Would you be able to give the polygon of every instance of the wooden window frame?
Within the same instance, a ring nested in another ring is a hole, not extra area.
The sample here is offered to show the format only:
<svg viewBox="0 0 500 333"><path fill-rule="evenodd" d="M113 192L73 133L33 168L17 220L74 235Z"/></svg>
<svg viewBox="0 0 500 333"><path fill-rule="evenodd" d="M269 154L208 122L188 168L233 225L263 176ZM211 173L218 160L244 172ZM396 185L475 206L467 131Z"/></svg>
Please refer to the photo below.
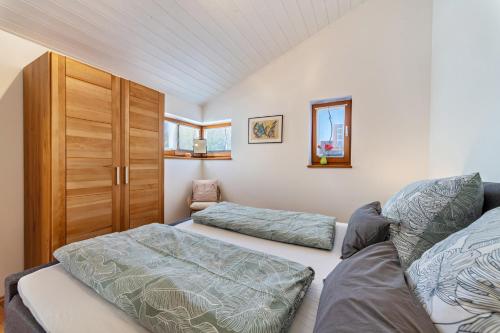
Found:
<svg viewBox="0 0 500 333"><path fill-rule="evenodd" d="M186 153L192 153L192 151L188 150L183 150L179 149L179 141L177 137L177 148L174 150L164 150L164 156L167 157L185 157ZM164 117L164 121L166 121L174 123L178 125L181 125L190 127L195 128L200 130L200 137L202 134L202 127L199 125L173 118L168 117Z"/></svg>
<svg viewBox="0 0 500 333"><path fill-rule="evenodd" d="M229 151L219 151L211 152L207 151L207 158L212 158L223 157L230 158L231 156L231 150L227 150ZM226 123L221 123L210 125L208 125L202 126L201 135L202 138L204 138L205 130L208 129L214 128L231 127L231 122L224 122Z"/></svg>
<svg viewBox="0 0 500 333"><path fill-rule="evenodd" d="M352 129L352 99L343 99L337 101L311 104L312 125L311 138L311 148L310 165L307 167L316 168L351 168L351 151ZM327 157L327 164L323 165L319 163L321 158L316 155L317 147L317 108L332 106L337 106L339 105L345 105L345 120L344 127L345 125L344 136L344 157L340 158L334 157Z"/></svg>
<svg viewBox="0 0 500 333"><path fill-rule="evenodd" d="M209 152L204 156L201 157L197 156L186 157L186 153L190 153L193 154L193 151L185 150L180 150L177 145L177 149L173 150L164 150L164 158L187 159L231 159L231 151ZM210 125L199 125L195 124L185 121L174 118L168 117L164 117L164 121L170 122L199 129L200 131L200 138L204 138L205 130L211 128L230 127L232 122L227 122ZM178 139L177 144L178 146Z"/></svg>

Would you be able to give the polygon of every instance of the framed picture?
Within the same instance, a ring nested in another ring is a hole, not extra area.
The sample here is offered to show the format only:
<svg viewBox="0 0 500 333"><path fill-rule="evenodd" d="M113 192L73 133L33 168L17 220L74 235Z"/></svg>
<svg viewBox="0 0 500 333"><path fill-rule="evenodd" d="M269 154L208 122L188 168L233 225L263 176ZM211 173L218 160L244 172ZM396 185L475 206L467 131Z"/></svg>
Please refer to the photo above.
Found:
<svg viewBox="0 0 500 333"><path fill-rule="evenodd" d="M274 143L282 143L283 127L283 115L277 115L271 116L248 118L248 144Z"/></svg>

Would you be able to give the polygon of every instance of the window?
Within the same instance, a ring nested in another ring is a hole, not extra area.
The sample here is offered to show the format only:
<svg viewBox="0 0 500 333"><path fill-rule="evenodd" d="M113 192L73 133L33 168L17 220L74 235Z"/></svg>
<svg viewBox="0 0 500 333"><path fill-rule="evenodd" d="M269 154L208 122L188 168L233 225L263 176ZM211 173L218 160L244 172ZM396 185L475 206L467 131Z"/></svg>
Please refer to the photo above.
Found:
<svg viewBox="0 0 500 333"><path fill-rule="evenodd" d="M180 124L178 128L178 149L184 151L193 151L193 145L194 139L199 139L200 137L200 128L196 127L188 126Z"/></svg>
<svg viewBox="0 0 500 333"><path fill-rule="evenodd" d="M333 102L319 103L312 105L312 128L311 167L351 167L351 136L352 132L351 125L352 100L347 99Z"/></svg>
<svg viewBox="0 0 500 333"><path fill-rule="evenodd" d="M204 127L204 137L207 141L207 150L209 153L214 152L226 152L231 150L231 126L227 124L222 124L220 125L216 125L208 126Z"/></svg>
<svg viewBox="0 0 500 333"><path fill-rule="evenodd" d="M231 123L224 123L220 124L203 126L171 118L165 118L164 125L164 141L165 157L186 158L186 153L193 153L193 149L194 139L198 139L203 138L207 140L207 154L194 156L197 158L223 158L227 159L231 157Z"/></svg>
<svg viewBox="0 0 500 333"><path fill-rule="evenodd" d="M164 150L166 151L173 150L177 150L178 134L178 124L170 121L165 121L164 124Z"/></svg>
<svg viewBox="0 0 500 333"><path fill-rule="evenodd" d="M164 145L165 155L172 156L185 156L186 152L193 152L193 139L200 139L201 126L171 118L165 118L164 123Z"/></svg>

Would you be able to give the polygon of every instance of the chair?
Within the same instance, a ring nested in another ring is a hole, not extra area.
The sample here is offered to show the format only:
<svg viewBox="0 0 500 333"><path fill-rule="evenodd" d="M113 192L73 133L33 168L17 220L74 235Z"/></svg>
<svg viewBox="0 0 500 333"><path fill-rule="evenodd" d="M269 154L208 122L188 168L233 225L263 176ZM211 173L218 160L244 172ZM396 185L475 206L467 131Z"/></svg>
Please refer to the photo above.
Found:
<svg viewBox="0 0 500 333"><path fill-rule="evenodd" d="M191 194L187 200L191 215L195 212L200 211L211 206L215 205L221 201L222 197L221 192L216 180L194 180Z"/></svg>

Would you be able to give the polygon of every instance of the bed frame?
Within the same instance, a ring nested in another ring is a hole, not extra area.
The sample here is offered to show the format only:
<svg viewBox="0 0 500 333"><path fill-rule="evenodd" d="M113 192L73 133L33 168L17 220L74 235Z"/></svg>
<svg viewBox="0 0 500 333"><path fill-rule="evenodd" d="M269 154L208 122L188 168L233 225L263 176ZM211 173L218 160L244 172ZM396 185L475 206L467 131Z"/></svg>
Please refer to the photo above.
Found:
<svg viewBox="0 0 500 333"><path fill-rule="evenodd" d="M44 329L43 329L32 315L29 309L25 307L18 293L17 284L21 277L32 273L40 269L54 265L59 262L55 261L48 264L36 267L8 276L5 281L5 298L4 302L5 320L4 327L5 333L45 333ZM500 183L484 183L484 198L483 213L489 210L500 206ZM186 221L179 221L174 225L181 223Z"/></svg>

